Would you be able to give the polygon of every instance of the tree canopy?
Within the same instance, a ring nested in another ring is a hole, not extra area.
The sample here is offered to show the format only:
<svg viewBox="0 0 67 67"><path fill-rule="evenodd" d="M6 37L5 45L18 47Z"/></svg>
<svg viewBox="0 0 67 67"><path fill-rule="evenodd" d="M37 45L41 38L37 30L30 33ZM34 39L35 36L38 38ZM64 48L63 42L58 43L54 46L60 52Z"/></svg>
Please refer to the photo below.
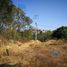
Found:
<svg viewBox="0 0 67 67"><path fill-rule="evenodd" d="M30 17L26 16L25 12L19 8L18 8L13 4L12 0L0 0L0 34L2 32L2 33L5 32L6 35L11 34L11 35L8 36L12 36L17 34L17 29L19 32L21 29L24 29L26 26L29 26L32 23L32 19ZM9 33L7 34L7 33ZM12 34L11 33L12 33ZM16 34L15 34L16 33Z"/></svg>
<svg viewBox="0 0 67 67"><path fill-rule="evenodd" d="M53 37L58 39L62 38L63 39L67 39L67 26L63 26L53 31L53 36L52 34Z"/></svg>
<svg viewBox="0 0 67 67"><path fill-rule="evenodd" d="M25 15L24 11L19 8L18 8L13 4L12 0L0 0L0 24L1 26L0 27L4 27L8 28L9 26L9 25L13 27L13 26L15 27L19 26L18 27L25 25L23 26L28 25L33 21L31 19ZM20 24L21 24L21 25L20 26Z"/></svg>

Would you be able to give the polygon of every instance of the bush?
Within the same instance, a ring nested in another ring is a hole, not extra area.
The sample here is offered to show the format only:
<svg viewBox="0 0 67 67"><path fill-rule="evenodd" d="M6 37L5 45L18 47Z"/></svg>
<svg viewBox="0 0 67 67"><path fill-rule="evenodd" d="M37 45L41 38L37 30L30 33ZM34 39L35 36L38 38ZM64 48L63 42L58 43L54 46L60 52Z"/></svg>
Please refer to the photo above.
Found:
<svg viewBox="0 0 67 67"><path fill-rule="evenodd" d="M40 32L38 35L38 40L43 41L51 39L52 33L52 31L48 31L44 32Z"/></svg>
<svg viewBox="0 0 67 67"><path fill-rule="evenodd" d="M26 40L31 40L32 38L32 31L30 30L25 30L21 32L21 39Z"/></svg>
<svg viewBox="0 0 67 67"><path fill-rule="evenodd" d="M53 31L52 37L54 38L61 39L67 39L67 25L66 27L64 26L61 27Z"/></svg>

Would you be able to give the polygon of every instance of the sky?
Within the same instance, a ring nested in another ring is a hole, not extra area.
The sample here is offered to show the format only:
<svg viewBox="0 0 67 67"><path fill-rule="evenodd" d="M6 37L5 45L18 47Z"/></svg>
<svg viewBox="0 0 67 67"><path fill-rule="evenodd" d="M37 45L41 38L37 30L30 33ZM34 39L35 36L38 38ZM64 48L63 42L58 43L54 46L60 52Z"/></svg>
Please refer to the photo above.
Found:
<svg viewBox="0 0 67 67"><path fill-rule="evenodd" d="M59 27L63 26L67 26L67 0L13 0L13 3L18 7L25 11L26 15L30 17L33 21L32 25L35 26L35 23L36 21L39 29L49 30L53 30ZM36 20L35 17L35 16L37 16Z"/></svg>

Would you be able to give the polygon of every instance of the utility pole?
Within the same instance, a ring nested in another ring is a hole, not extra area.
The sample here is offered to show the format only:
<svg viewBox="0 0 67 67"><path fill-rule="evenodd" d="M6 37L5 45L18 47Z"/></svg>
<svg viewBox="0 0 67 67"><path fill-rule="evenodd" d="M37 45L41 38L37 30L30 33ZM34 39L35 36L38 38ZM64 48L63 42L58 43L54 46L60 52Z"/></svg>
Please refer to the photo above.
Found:
<svg viewBox="0 0 67 67"><path fill-rule="evenodd" d="M39 16L37 15L34 16L35 22L35 40L37 40L37 29L38 27L37 23L37 19L39 19Z"/></svg>
<svg viewBox="0 0 67 67"><path fill-rule="evenodd" d="M35 32L35 40L37 40L37 23L35 21L35 27L36 25Z"/></svg>

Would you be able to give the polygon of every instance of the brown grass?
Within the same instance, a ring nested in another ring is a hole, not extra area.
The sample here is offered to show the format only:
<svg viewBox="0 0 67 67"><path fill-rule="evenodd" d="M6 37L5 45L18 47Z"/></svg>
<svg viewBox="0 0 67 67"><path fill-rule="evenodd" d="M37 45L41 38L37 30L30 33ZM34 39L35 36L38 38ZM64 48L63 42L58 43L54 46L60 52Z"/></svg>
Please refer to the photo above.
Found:
<svg viewBox="0 0 67 67"><path fill-rule="evenodd" d="M32 40L28 42L25 43L16 41L15 43L12 39L11 41L7 41L6 40L7 44L6 46L4 41L4 45L3 47L1 41L0 44L1 42L0 51L0 67L1 67L4 65L2 64L7 64L9 67L11 67L8 65L15 65L13 66L12 67L15 67L67 67L67 42L63 40L50 40L47 42L41 42L37 40L37 41ZM5 67L6 67L6 65L4 66Z"/></svg>

